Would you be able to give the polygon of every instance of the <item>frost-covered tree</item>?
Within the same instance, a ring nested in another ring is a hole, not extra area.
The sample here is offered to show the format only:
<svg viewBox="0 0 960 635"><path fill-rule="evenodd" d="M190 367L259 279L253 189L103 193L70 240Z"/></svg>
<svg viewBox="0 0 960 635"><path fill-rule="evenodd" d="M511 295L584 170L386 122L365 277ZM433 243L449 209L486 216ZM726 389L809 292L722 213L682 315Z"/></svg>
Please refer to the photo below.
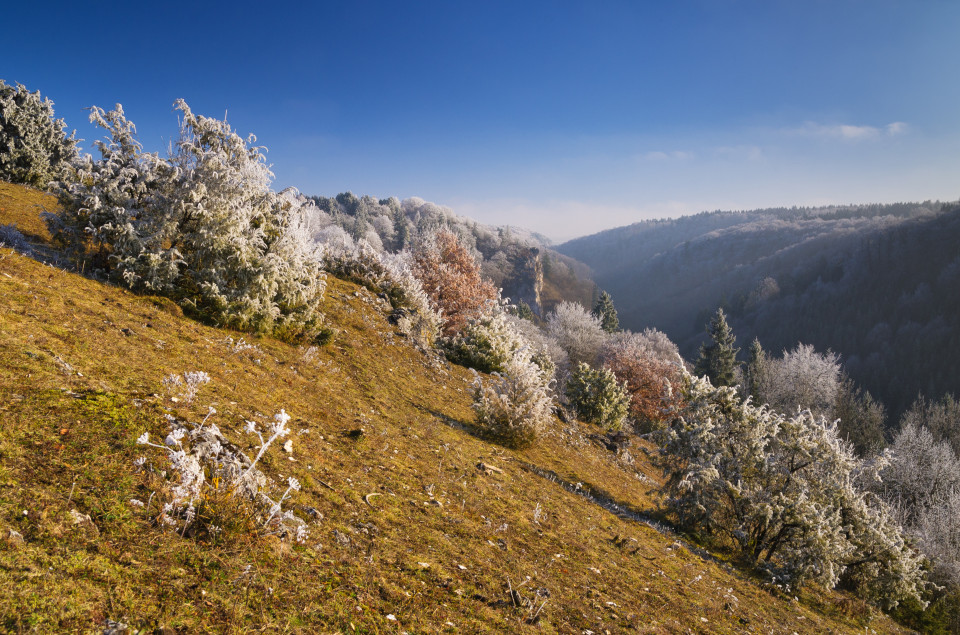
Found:
<svg viewBox="0 0 960 635"><path fill-rule="evenodd" d="M277 194L270 189L272 174L252 134L247 140L234 133L226 122L195 115L181 99L175 104L182 117L181 131L172 156L166 159L142 151L133 124L126 119L120 106L108 113L94 107L90 120L109 131L111 139L97 143L102 159L86 158L76 165L74 175L57 186L62 211L47 218L55 237L92 268L133 289L170 296L191 313L218 324L245 329L270 330L284 337L296 338L311 335L322 327L320 308L326 281L307 223L309 203L291 189Z"/></svg>
<svg viewBox="0 0 960 635"><path fill-rule="evenodd" d="M860 457L867 457L876 454L882 450L886 443L885 434L887 416L885 407L874 399L870 393L855 385L851 379L843 374L839 384L831 417L838 420L838 433L852 444Z"/></svg>
<svg viewBox="0 0 960 635"><path fill-rule="evenodd" d="M668 477L663 489L668 507L677 515L680 526L733 547L738 555L752 562L781 585L793 586L812 579L828 587L844 584L872 602L890 607L907 598L919 600L925 586L920 556L906 544L900 528L886 504L864 487L877 482L884 460L860 461L839 437L834 426L804 410L790 417L741 401L733 387L713 387L708 380L684 373L681 404L663 435L660 464Z"/></svg>
<svg viewBox="0 0 960 635"><path fill-rule="evenodd" d="M599 425L614 431L621 429L630 404L630 394L612 371L605 368L594 369L581 362L571 376L566 385L566 395L577 416L583 421Z"/></svg>
<svg viewBox="0 0 960 635"><path fill-rule="evenodd" d="M0 78L0 178L15 183L21 183L44 189L53 181L59 179L65 169L77 156L75 133L66 134L66 126L63 120L54 118L53 102L48 98L42 98L39 92L29 92L23 85L9 86Z"/></svg>
<svg viewBox="0 0 960 635"><path fill-rule="evenodd" d="M724 386L733 386L736 381L736 373L739 363L735 360L739 349L733 348L736 340L726 320L726 316L722 308L719 308L709 324L707 330L710 339L708 343L701 345L694 372L699 376L707 376L713 385Z"/></svg>
<svg viewBox="0 0 960 635"><path fill-rule="evenodd" d="M881 473L882 480L875 488L896 510L900 521L916 539L921 550L933 560L933 569L938 582L960 588L960 513L960 459L946 441L937 439L931 431L915 420L905 416L902 427L888 450L889 462Z"/></svg>
<svg viewBox="0 0 960 635"><path fill-rule="evenodd" d="M679 397L681 370L681 359L675 345L667 339L665 344L662 339L667 337L658 331L649 329L642 334L621 333L609 339L601 349L600 360L603 366L611 371L623 382L630 397L630 414L642 427L648 430L660 427Z"/></svg>
<svg viewBox="0 0 960 635"><path fill-rule="evenodd" d="M530 360L529 356L521 354L511 357L502 373L497 373L485 380L477 374L474 385L474 408L479 422L491 435L507 445L514 447L526 447L532 445L550 418L554 406L548 390L549 384L539 367Z"/></svg>
<svg viewBox="0 0 960 635"><path fill-rule="evenodd" d="M444 319L443 334L449 336L454 335L464 328L469 320L480 315L486 307L498 299L497 289L482 279L479 265L474 257L460 242L456 235L445 229L424 238L413 252L412 268L436 310L441 313Z"/></svg>
<svg viewBox="0 0 960 635"><path fill-rule="evenodd" d="M960 403L951 394L947 394L937 401L932 401L920 396L904 415L901 427L911 423L919 426L923 426L931 432L937 440L946 441L952 448L955 454L960 455Z"/></svg>
<svg viewBox="0 0 960 635"><path fill-rule="evenodd" d="M767 355L760 344L759 339L755 338L749 348L748 359L744 371L744 379L742 391L745 396L750 396L756 402L762 403L758 390L758 383L765 374Z"/></svg>
<svg viewBox="0 0 960 635"><path fill-rule="evenodd" d="M572 302L561 302L547 318L547 333L567 352L570 364L574 365L584 362L588 364L595 364L598 353L607 336L599 320L578 303Z"/></svg>
<svg viewBox="0 0 960 635"><path fill-rule="evenodd" d="M601 291L594 307L592 311L592 315L600 320L601 326L606 333L616 333L620 329L618 315L611 296L605 291Z"/></svg>
<svg viewBox="0 0 960 635"><path fill-rule="evenodd" d="M781 358L766 358L762 368L754 371L754 389L759 403L767 403L775 410L782 412L794 412L799 409L809 409L817 416L828 416L833 412L840 387L842 370L838 355L830 351L818 354L811 345L798 344L794 350L785 351Z"/></svg>

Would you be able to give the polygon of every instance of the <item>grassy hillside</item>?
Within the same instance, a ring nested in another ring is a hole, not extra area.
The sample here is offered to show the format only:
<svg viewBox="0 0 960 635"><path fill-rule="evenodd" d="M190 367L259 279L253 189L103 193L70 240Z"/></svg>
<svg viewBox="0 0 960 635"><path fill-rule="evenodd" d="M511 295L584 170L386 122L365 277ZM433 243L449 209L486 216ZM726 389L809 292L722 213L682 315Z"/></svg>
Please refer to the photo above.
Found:
<svg viewBox="0 0 960 635"><path fill-rule="evenodd" d="M200 325L166 299L138 296L0 248L0 586L0 630L7 632L99 632L108 619L147 632L445 632L642 633L900 632L893 622L846 595L811 589L787 596L769 591L728 565L640 521L655 516L655 472L645 458L652 449L638 444L619 456L590 438L595 428L555 421L548 435L532 450L514 451L486 441L473 424L469 372L411 347L388 324L386 303L353 284L331 279L325 303L328 323L338 331L330 346L309 349ZM293 475L304 485L293 497L293 511L310 522L310 539L302 545L257 533L250 509L231 500L214 501L220 535L184 538L153 523L167 484L163 453L135 444L141 432L164 438L167 412L199 421L213 407L212 419L229 439L250 453L254 440L242 431L244 420L264 421L282 408L292 415L292 452L272 448L260 465L278 484ZM46 239L36 208L54 201L35 192L0 183L0 225L14 222L36 242ZM202 369L213 379L191 403L171 400L161 385L165 375ZM133 465L141 455L148 458L143 470ZM130 499L148 502L152 507L135 507Z"/></svg>

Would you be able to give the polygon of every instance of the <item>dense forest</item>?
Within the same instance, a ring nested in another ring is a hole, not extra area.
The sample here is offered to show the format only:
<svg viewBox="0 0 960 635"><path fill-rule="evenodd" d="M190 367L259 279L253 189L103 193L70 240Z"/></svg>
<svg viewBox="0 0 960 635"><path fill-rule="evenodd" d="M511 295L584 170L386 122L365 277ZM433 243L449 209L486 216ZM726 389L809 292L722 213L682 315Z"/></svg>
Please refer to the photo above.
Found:
<svg viewBox="0 0 960 635"><path fill-rule="evenodd" d="M562 301L575 301L588 306L596 299L597 290L586 265L552 249L550 240L543 235L513 226L489 226L457 214L449 208L415 197L400 200L395 197L377 199L368 195L358 197L350 191L332 197L310 196L318 211L312 222L318 240L324 243L353 244L362 240L379 252L395 253L411 247L417 239L442 229L449 229L481 263L484 277L503 290L503 295L514 303L525 302L537 316L544 317Z"/></svg>
<svg viewBox="0 0 960 635"><path fill-rule="evenodd" d="M839 353L847 373L887 405L894 423L920 392L931 398L960 391L957 288L960 283L960 204L930 202L706 213L683 218L645 222L570 241L558 249L592 266L598 284L612 293L625 327L655 327L670 335L687 357L693 356L704 337L704 325L718 305L725 308L746 356L746 345L756 337L767 351L778 353L801 342Z"/></svg>

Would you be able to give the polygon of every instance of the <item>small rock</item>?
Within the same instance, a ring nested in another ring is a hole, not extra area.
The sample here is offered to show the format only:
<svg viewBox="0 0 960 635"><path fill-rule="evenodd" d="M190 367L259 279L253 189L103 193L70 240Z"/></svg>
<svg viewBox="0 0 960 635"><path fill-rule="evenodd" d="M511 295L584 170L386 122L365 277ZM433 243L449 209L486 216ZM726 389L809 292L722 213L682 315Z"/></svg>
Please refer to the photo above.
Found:
<svg viewBox="0 0 960 635"><path fill-rule="evenodd" d="M98 537L100 532L88 514L83 514L74 509L70 509L70 514L72 522L75 526L79 526L90 529Z"/></svg>
<svg viewBox="0 0 960 635"><path fill-rule="evenodd" d="M20 546L25 544L25 540L22 535L18 532L12 529L10 529L8 533L8 541L12 544L16 546Z"/></svg>
<svg viewBox="0 0 960 635"><path fill-rule="evenodd" d="M293 441L291 440L287 440L283 445L282 447L284 452L291 453L292 453L293 445Z"/></svg>

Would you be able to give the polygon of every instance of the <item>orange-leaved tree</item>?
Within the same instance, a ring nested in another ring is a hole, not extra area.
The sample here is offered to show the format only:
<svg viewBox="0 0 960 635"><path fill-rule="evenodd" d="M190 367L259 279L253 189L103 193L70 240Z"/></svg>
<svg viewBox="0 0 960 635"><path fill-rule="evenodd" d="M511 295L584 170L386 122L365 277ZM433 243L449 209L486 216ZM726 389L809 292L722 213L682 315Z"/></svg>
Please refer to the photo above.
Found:
<svg viewBox="0 0 960 635"><path fill-rule="evenodd" d="M479 316L486 306L497 301L499 292L491 283L482 279L480 266L472 255L459 241L455 234L448 230L443 229L421 241L413 253L413 272L430 298L434 308L442 312L444 321L443 334L449 336L460 332L470 318Z"/></svg>
<svg viewBox="0 0 960 635"><path fill-rule="evenodd" d="M678 356L668 355L674 347L668 340L669 347L657 346L657 342L651 340L652 329L650 333L625 335L608 343L601 352L602 365L612 371L620 381L625 382L631 398L630 413L642 428L654 429L660 428L672 409L678 405L681 370Z"/></svg>

